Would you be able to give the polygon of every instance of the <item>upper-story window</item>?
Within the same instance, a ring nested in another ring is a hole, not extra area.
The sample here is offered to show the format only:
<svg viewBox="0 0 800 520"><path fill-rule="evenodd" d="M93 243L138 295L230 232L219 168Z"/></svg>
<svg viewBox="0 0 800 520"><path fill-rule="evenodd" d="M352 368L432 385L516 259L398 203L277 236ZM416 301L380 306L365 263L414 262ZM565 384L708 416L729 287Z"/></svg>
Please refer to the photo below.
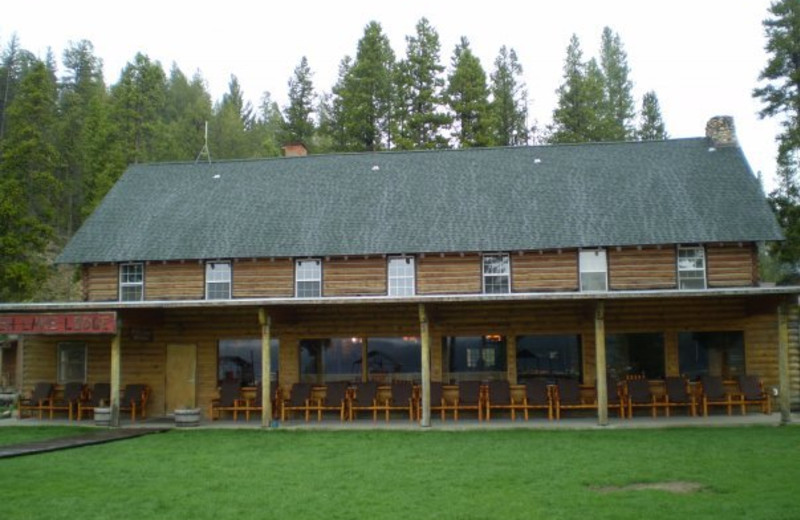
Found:
<svg viewBox="0 0 800 520"><path fill-rule="evenodd" d="M304 259L296 261L296 297L320 297L322 294L322 267L320 259Z"/></svg>
<svg viewBox="0 0 800 520"><path fill-rule="evenodd" d="M607 259L605 250L600 249L598 250L587 250L579 252L580 286L580 291L606 291L608 286L607 279Z"/></svg>
<svg viewBox="0 0 800 520"><path fill-rule="evenodd" d="M509 256L506 254L483 255L483 292L489 294L510 293L510 267Z"/></svg>
<svg viewBox="0 0 800 520"><path fill-rule="evenodd" d="M231 266L230 262L206 262L206 299L210 300L219 299L231 299Z"/></svg>
<svg viewBox="0 0 800 520"><path fill-rule="evenodd" d="M388 296L413 296L415 293L415 266L413 257L390 257L388 263Z"/></svg>
<svg viewBox="0 0 800 520"><path fill-rule="evenodd" d="M678 285L679 289L705 289L706 285L705 258L704 249L700 246L693 246L691 247L678 247L677 267L678 273Z"/></svg>
<svg viewBox="0 0 800 520"><path fill-rule="evenodd" d="M120 265L119 276L119 293L121 301L139 301L143 300L144 284L144 267L142 263L125 263Z"/></svg>

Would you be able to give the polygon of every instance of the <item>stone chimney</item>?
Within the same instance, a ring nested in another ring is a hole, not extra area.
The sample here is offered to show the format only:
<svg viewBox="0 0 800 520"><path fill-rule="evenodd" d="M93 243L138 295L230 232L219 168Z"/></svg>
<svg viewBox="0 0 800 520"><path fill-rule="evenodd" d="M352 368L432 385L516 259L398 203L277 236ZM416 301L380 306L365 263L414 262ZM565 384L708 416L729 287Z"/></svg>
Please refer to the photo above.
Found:
<svg viewBox="0 0 800 520"><path fill-rule="evenodd" d="M282 147L283 152L285 157L297 157L308 156L308 151L304 144L300 142L295 142L291 143L288 143Z"/></svg>
<svg viewBox="0 0 800 520"><path fill-rule="evenodd" d="M712 142L713 146L717 147L734 146L738 145L733 117L729 116L715 116L708 121L706 127L706 137Z"/></svg>

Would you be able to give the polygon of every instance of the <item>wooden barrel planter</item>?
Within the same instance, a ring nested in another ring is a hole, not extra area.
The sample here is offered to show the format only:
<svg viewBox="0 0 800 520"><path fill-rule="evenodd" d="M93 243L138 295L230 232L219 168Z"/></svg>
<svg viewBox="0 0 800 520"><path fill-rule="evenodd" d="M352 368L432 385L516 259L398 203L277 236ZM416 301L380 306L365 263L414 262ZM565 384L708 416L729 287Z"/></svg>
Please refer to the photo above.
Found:
<svg viewBox="0 0 800 520"><path fill-rule="evenodd" d="M177 409L174 411L175 427L195 427L199 425L200 419L200 408L188 409Z"/></svg>
<svg viewBox="0 0 800 520"><path fill-rule="evenodd" d="M95 425L100 426L110 426L111 420L111 407L96 407L93 409L94 419Z"/></svg>

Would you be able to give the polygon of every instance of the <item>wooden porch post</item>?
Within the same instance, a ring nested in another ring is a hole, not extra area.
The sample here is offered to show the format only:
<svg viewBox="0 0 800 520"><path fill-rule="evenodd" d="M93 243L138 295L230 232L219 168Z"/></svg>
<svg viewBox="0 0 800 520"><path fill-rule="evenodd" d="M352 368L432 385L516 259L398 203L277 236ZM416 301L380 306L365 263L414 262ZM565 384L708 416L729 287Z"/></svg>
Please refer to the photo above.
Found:
<svg viewBox="0 0 800 520"><path fill-rule="evenodd" d="M261 422L262 428L270 428L273 411L272 410L272 396L270 391L271 383L271 357L270 353L271 333L271 318L265 308L259 308L259 322L261 326L262 344L262 388L261 392L262 408Z"/></svg>
<svg viewBox="0 0 800 520"><path fill-rule="evenodd" d="M608 425L608 396L607 381L605 328L604 317L604 301L597 301L595 309L595 343L596 365L596 381L598 413L598 425L603 426Z"/></svg>
<svg viewBox="0 0 800 520"><path fill-rule="evenodd" d="M121 378L121 337L122 327L121 321L117 323L117 330L115 335L112 340L111 347L111 363L110 386L110 400L111 416L110 425L116 427L120 426L120 400Z"/></svg>
<svg viewBox="0 0 800 520"><path fill-rule="evenodd" d="M780 424L787 424L791 423L790 408L789 353L788 344L789 344L788 303L784 301L778 306L778 342L779 388L779 405L781 417Z"/></svg>
<svg viewBox="0 0 800 520"><path fill-rule="evenodd" d="M425 306L424 304L419 304L419 312L421 343L421 369L422 391L421 401L422 409L420 424L423 427L430 427L431 423L430 394L430 338L428 318Z"/></svg>

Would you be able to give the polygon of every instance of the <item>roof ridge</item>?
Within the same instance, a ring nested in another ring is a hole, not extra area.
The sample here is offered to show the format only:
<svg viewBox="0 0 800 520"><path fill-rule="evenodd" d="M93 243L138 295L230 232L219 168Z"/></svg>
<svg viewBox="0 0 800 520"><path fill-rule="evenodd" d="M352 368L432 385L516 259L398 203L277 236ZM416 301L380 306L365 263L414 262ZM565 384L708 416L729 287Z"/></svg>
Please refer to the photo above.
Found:
<svg viewBox="0 0 800 520"><path fill-rule="evenodd" d="M705 137L683 137L658 140L604 141L573 143L548 143L511 146L513 145L484 147L399 150L358 151L311 154L305 156L291 157L275 156L225 159L208 162L186 161L162 161L138 163L130 166L151 166L198 165L221 165L239 163L247 163L292 160L308 160L321 158L388 155L416 155L438 153L477 153L481 152L528 149L543 149L577 147L599 147L625 145L642 145L663 144L684 141L698 141L705 140Z"/></svg>

